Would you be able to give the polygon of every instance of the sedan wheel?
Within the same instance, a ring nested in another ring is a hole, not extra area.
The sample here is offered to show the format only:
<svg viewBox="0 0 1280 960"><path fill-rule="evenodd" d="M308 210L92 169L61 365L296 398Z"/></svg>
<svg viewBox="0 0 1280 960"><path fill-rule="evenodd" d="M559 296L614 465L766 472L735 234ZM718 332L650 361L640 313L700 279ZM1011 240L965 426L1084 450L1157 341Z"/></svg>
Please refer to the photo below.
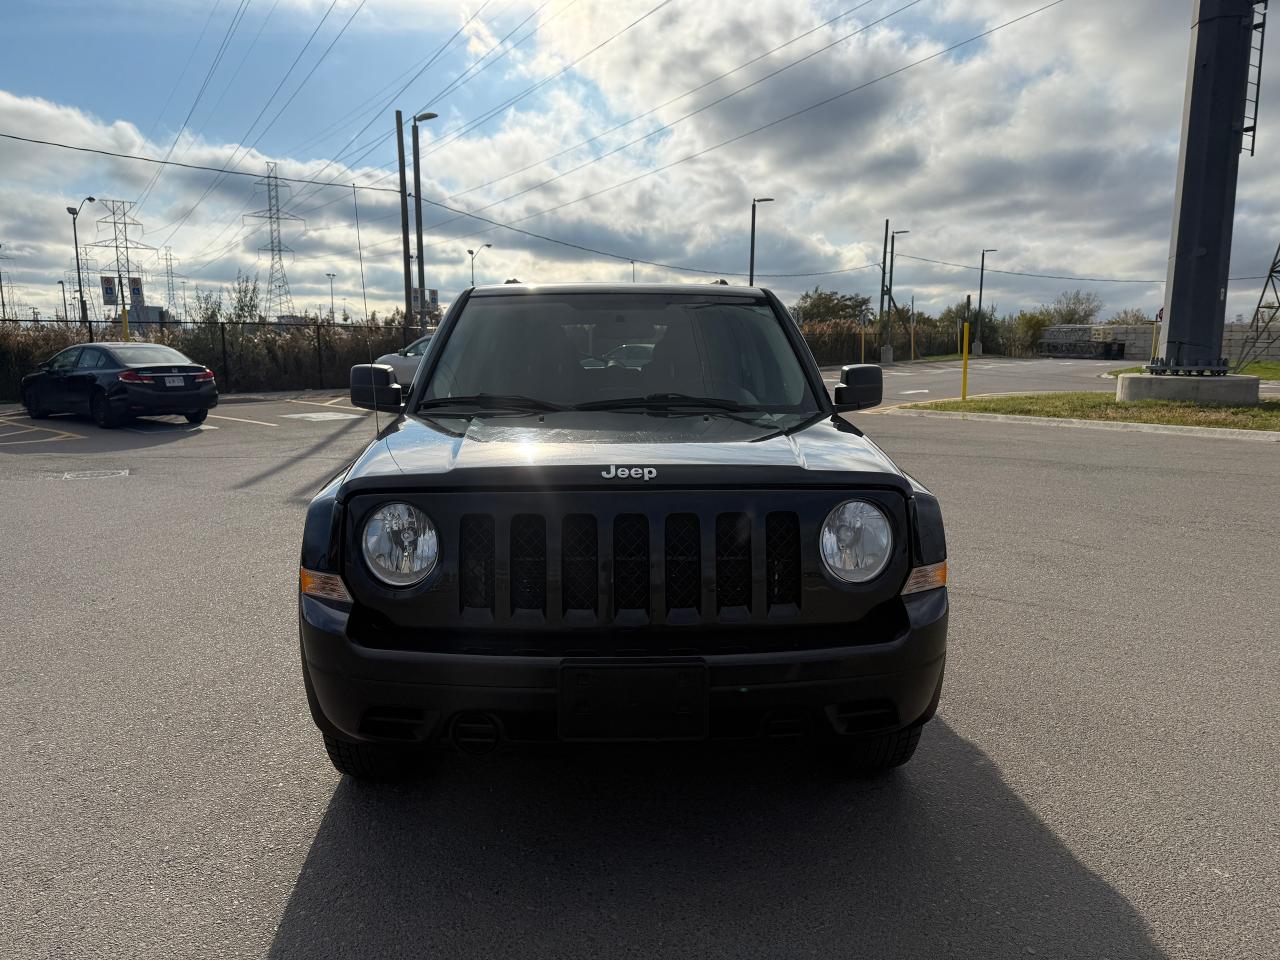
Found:
<svg viewBox="0 0 1280 960"><path fill-rule="evenodd" d="M186 413L185 416L188 422L192 424L201 424L206 420L208 413L208 409L204 409Z"/></svg>
<svg viewBox="0 0 1280 960"><path fill-rule="evenodd" d="M94 394L91 403L91 415L97 426L103 429L114 429L117 425L117 418L112 411L105 395L101 392Z"/></svg>
<svg viewBox="0 0 1280 960"><path fill-rule="evenodd" d="M43 419L47 417L48 413L43 407L39 400L38 395L33 395L34 391L29 390L23 396L23 403L28 415L32 419Z"/></svg>

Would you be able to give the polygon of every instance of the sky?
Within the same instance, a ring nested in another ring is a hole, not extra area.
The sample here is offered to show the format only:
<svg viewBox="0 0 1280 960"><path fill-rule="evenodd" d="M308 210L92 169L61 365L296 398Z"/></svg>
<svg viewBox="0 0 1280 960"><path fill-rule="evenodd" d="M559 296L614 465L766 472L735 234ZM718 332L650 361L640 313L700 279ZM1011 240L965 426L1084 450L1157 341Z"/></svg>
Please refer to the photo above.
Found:
<svg viewBox="0 0 1280 960"><path fill-rule="evenodd" d="M421 125L426 284L447 303L471 282L468 250L489 242L475 259L476 282L628 281L672 281L747 280L752 197L775 198L758 208L757 279L789 302L813 287L876 296L885 219L897 230L896 299L933 312L977 292L979 253L989 247L984 299L1001 313L1037 306L1072 288L1094 291L1106 304L1102 317L1131 306L1153 313L1163 301L1191 20L1192 0L1066 0L1007 26L1046 0L290 0L23 0L6 12L6 56L0 63L0 133L214 169L192 170L0 138L0 274L17 310L62 313L60 279L75 287L74 245L68 207L88 195L133 202L130 262L144 274L149 304L168 299L164 251L172 252L175 305L199 291L223 290L241 274L269 281L268 230L263 176L273 161L282 182L284 263L296 312L328 310L330 298L357 318L404 303L394 111L439 113ZM1280 66L1263 77L1257 156L1242 159L1227 318L1251 314L1279 237L1280 181L1269 148L1280 136ZM78 224L82 248L111 238L99 203L85 205ZM86 249L86 290L115 263L110 247Z"/></svg>

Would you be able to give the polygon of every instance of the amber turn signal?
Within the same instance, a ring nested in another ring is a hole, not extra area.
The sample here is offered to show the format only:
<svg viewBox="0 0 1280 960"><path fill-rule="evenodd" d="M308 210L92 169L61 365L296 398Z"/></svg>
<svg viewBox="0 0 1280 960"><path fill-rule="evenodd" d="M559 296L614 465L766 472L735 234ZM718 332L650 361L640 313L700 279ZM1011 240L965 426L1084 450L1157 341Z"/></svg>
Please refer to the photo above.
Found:
<svg viewBox="0 0 1280 960"><path fill-rule="evenodd" d="M336 574L313 571L301 566L299 576L300 589L303 594L346 603L351 603L352 599L340 576Z"/></svg>
<svg viewBox="0 0 1280 960"><path fill-rule="evenodd" d="M947 561L913 569L900 593L904 595L927 591L946 586L947 582Z"/></svg>

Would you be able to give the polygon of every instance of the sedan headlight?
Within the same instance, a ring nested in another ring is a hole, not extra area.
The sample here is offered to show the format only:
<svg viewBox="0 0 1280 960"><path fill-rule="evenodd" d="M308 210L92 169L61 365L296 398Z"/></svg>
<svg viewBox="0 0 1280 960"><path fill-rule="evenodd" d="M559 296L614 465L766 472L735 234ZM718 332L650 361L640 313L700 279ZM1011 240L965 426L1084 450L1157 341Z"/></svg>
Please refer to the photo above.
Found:
<svg viewBox="0 0 1280 960"><path fill-rule="evenodd" d="M884 570L891 556L893 544L892 530L889 520L877 506L865 500L851 500L840 504L829 513L821 529L820 543L823 560L829 571L842 580L852 583L862 583L872 580Z"/></svg>
<svg viewBox="0 0 1280 960"><path fill-rule="evenodd" d="M428 516L416 507L405 503L389 503L378 508L365 524L362 539L363 554L369 568L378 579L391 586L404 587L418 583L429 574L437 562L439 550L436 529Z"/></svg>

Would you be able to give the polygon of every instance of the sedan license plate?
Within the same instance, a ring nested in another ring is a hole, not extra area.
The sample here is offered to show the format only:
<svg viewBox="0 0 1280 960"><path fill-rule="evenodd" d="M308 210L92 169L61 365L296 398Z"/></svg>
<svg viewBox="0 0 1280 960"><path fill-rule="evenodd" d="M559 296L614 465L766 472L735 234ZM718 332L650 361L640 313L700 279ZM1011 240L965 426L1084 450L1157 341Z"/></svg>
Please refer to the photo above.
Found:
<svg viewBox="0 0 1280 960"><path fill-rule="evenodd" d="M165 385L169 387L183 387L185 382L183 376L165 376L164 379Z"/></svg>
<svg viewBox="0 0 1280 960"><path fill-rule="evenodd" d="M642 741L706 739L708 733L709 687L707 665L699 660L659 663L567 660L561 665L559 697L559 736L564 741Z"/></svg>

